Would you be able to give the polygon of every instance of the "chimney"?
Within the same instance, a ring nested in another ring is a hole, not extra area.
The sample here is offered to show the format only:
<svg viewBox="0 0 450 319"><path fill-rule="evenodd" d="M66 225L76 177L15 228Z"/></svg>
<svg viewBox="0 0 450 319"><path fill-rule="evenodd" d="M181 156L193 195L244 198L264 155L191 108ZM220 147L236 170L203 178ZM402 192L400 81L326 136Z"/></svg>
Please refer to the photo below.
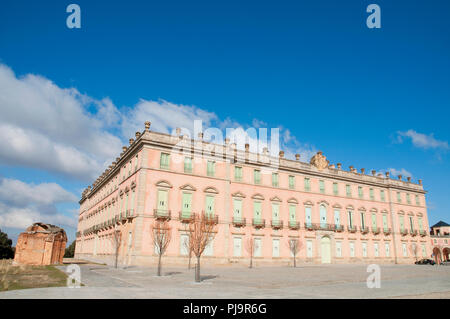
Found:
<svg viewBox="0 0 450 319"><path fill-rule="evenodd" d="M280 151L279 153L279 157L282 158L284 157L284 151Z"/></svg>
<svg viewBox="0 0 450 319"><path fill-rule="evenodd" d="M374 177L376 173L376 170L372 170L371 172Z"/></svg>
<svg viewBox="0 0 450 319"><path fill-rule="evenodd" d="M422 185L422 180L420 178L418 181L419 185Z"/></svg>
<svg viewBox="0 0 450 319"><path fill-rule="evenodd" d="M402 179L402 175L398 175L398 180L401 180Z"/></svg>
<svg viewBox="0 0 450 319"><path fill-rule="evenodd" d="M350 172L353 172L354 166L349 166Z"/></svg>
<svg viewBox="0 0 450 319"><path fill-rule="evenodd" d="M365 168L361 168L361 170L360 168L361 174L365 174Z"/></svg>
<svg viewBox="0 0 450 319"><path fill-rule="evenodd" d="M337 163L337 169L340 170L341 170L342 166L342 164L341 163Z"/></svg>
<svg viewBox="0 0 450 319"><path fill-rule="evenodd" d="M249 143L246 143L245 146L245 151L248 152L249 152Z"/></svg>
<svg viewBox="0 0 450 319"><path fill-rule="evenodd" d="M388 172L385 173L387 179L388 178L389 178L390 173Z"/></svg>
<svg viewBox="0 0 450 319"><path fill-rule="evenodd" d="M127 147L125 146L122 147L123 152L125 152L127 149Z"/></svg>
<svg viewBox="0 0 450 319"><path fill-rule="evenodd" d="M136 132L135 134L136 140L140 137L141 133L140 132Z"/></svg>
<svg viewBox="0 0 450 319"><path fill-rule="evenodd" d="M134 139L132 138L129 139L129 144L132 145L134 141Z"/></svg>
<svg viewBox="0 0 450 319"><path fill-rule="evenodd" d="M298 162L300 159L300 154L295 154L295 157Z"/></svg>
<svg viewBox="0 0 450 319"><path fill-rule="evenodd" d="M408 176L407 179L408 182L411 182L411 177Z"/></svg>
<svg viewBox="0 0 450 319"><path fill-rule="evenodd" d="M335 169L335 164L331 164L329 167L329 168L334 169Z"/></svg>
<svg viewBox="0 0 450 319"><path fill-rule="evenodd" d="M151 124L151 122L150 121L146 121L145 124L145 131L149 131Z"/></svg>

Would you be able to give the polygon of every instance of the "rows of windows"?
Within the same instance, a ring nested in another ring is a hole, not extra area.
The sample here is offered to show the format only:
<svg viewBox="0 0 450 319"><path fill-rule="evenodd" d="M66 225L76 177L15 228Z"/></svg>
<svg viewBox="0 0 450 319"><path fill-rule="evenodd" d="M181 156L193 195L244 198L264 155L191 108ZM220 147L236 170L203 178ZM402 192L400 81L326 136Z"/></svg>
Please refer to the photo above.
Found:
<svg viewBox="0 0 450 319"><path fill-rule="evenodd" d="M375 192L375 188L369 188L368 197L367 199L363 186L358 186L357 191L357 195L359 199L365 199L376 200ZM169 169L170 155L167 153L161 153L160 164L160 169ZM243 167L239 166L234 166L234 181L239 182L243 182ZM191 157L185 157L184 164L184 173L193 173L193 161ZM215 177L215 168L216 164L215 161L209 160L207 162L207 167L206 176ZM253 169L253 184L260 185L262 181L261 176L261 171L258 169ZM271 176L271 187L280 187L279 173L273 172ZM296 176L292 175L288 175L288 188L294 190L296 189ZM319 187L318 191L322 194L327 194L326 184L325 180L319 180L318 183ZM311 192L311 179L308 177L304 177L304 191ZM332 182L332 194L337 196L341 195L339 191L339 184L336 182ZM352 185L348 184L345 184L345 195L348 197L353 197L352 190ZM385 190L381 189L379 191L379 200L385 202L386 200L386 195ZM406 203L411 205L411 195L406 192ZM401 192L397 192L397 202L402 204L402 199ZM420 199L418 195L415 195L415 204L420 206Z"/></svg>

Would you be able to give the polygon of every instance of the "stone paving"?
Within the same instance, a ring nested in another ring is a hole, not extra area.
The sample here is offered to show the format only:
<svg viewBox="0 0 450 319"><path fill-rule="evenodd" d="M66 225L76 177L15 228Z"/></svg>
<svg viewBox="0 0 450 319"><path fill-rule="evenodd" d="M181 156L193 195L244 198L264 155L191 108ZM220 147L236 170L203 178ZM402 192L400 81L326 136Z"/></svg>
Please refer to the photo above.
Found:
<svg viewBox="0 0 450 319"><path fill-rule="evenodd" d="M366 280L368 276L367 265L360 264L342 265L303 265L296 268L282 267L261 267L250 269L243 266L222 266L202 268L202 283L194 283L194 270L175 266L163 267L163 277L157 277L155 268L132 267L115 269L105 265L80 264L83 288L69 288L65 287L18 290L0 293L0 299L5 298L179 298L183 299L196 298L218 298L222 299L235 298L395 298L450 298L450 266L410 265L381 265L381 288L367 289ZM65 270L64 265L59 268Z"/></svg>

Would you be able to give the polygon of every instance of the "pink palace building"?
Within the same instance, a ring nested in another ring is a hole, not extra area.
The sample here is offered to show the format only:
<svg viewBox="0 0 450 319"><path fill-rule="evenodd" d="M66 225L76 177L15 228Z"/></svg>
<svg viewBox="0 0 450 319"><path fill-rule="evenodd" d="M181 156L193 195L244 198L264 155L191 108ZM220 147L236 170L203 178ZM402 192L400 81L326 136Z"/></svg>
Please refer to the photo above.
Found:
<svg viewBox="0 0 450 319"><path fill-rule="evenodd" d="M404 181L400 175L397 180L372 170L369 175L362 167L359 172L351 165L349 171L343 170L341 164L332 165L320 151L308 163L302 162L298 153L295 160L285 159L283 150L274 156L265 148L263 152L251 152L248 144L240 149L226 137L222 145L205 142L201 132L196 140L180 134L180 128L172 135L150 131L150 122L146 122L144 132L138 132L121 154L97 180L82 193L76 242L75 257L111 263L114 255L112 232L119 230L122 235L119 250L119 263L123 265L154 265L157 259L152 241L151 227L155 220L168 220L172 228L172 239L164 260L171 263L188 263L188 250L185 243L189 240L188 224L194 214L211 214L217 224L217 232L202 256L202 262L209 264L248 263L249 255L245 247L250 237L255 241L254 261L258 264L287 264L292 262L289 241L297 238L301 246L296 261L300 263L413 263L416 259L430 258L432 251L424 189L421 180L414 184L410 178Z"/></svg>

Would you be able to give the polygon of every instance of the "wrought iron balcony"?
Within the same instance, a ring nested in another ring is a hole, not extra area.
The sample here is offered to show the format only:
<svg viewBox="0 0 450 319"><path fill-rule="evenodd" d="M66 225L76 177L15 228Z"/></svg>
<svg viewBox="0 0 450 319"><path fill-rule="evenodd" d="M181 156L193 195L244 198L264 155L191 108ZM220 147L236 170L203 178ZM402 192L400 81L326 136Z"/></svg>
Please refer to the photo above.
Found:
<svg viewBox="0 0 450 319"><path fill-rule="evenodd" d="M410 232L411 236L416 236L418 234L417 230L411 230Z"/></svg>
<svg viewBox="0 0 450 319"><path fill-rule="evenodd" d="M181 212L180 210L179 215L179 220L183 223L190 223L194 221L195 217L196 214L191 212Z"/></svg>
<svg viewBox="0 0 450 319"><path fill-rule="evenodd" d="M290 221L289 221L288 225L289 229L294 230L298 230L300 227L300 222Z"/></svg>
<svg viewBox="0 0 450 319"><path fill-rule="evenodd" d="M402 229L401 231L400 229L400 233L402 236L406 236L408 234L408 230L406 229Z"/></svg>
<svg viewBox="0 0 450 319"><path fill-rule="evenodd" d="M356 226L347 226L347 228L348 232L352 233L356 233L357 229Z"/></svg>
<svg viewBox="0 0 450 319"><path fill-rule="evenodd" d="M125 211L121 213L121 218L120 218L122 222L126 221L127 217L127 212L129 211Z"/></svg>
<svg viewBox="0 0 450 319"><path fill-rule="evenodd" d="M316 230L318 228L316 224L309 223L305 223L305 229L311 231Z"/></svg>
<svg viewBox="0 0 450 319"><path fill-rule="evenodd" d="M253 218L255 219L252 219L252 224L256 229L260 229L265 227L265 219L255 218L257 219Z"/></svg>
<svg viewBox="0 0 450 319"><path fill-rule="evenodd" d="M376 235L380 233L380 228L378 227L372 227L372 232L375 236Z"/></svg>
<svg viewBox="0 0 450 319"><path fill-rule="evenodd" d="M154 218L158 220L170 220L171 218L171 212L170 210L154 209Z"/></svg>
<svg viewBox="0 0 450 319"><path fill-rule="evenodd" d="M390 235L391 233L391 229L389 228L383 228L383 231L384 235Z"/></svg>
<svg viewBox="0 0 450 319"><path fill-rule="evenodd" d="M233 220L232 221L234 226L237 227L242 227L246 225L246 219L244 218L237 217L233 217Z"/></svg>
<svg viewBox="0 0 450 319"><path fill-rule="evenodd" d="M419 233L421 237L423 237L427 235L427 232L423 230L420 230Z"/></svg>
<svg viewBox="0 0 450 319"><path fill-rule="evenodd" d="M218 224L218 215L216 215L212 213L205 214L205 213L203 210L202 213L208 224Z"/></svg>
<svg viewBox="0 0 450 319"><path fill-rule="evenodd" d="M271 227L274 229L282 229L283 227L283 221L277 220L271 220Z"/></svg>
<svg viewBox="0 0 450 319"><path fill-rule="evenodd" d="M360 232L363 234L368 234L369 232L369 227L360 227Z"/></svg>
<svg viewBox="0 0 450 319"><path fill-rule="evenodd" d="M334 230L337 232L342 232L344 229L343 225L334 225Z"/></svg>

